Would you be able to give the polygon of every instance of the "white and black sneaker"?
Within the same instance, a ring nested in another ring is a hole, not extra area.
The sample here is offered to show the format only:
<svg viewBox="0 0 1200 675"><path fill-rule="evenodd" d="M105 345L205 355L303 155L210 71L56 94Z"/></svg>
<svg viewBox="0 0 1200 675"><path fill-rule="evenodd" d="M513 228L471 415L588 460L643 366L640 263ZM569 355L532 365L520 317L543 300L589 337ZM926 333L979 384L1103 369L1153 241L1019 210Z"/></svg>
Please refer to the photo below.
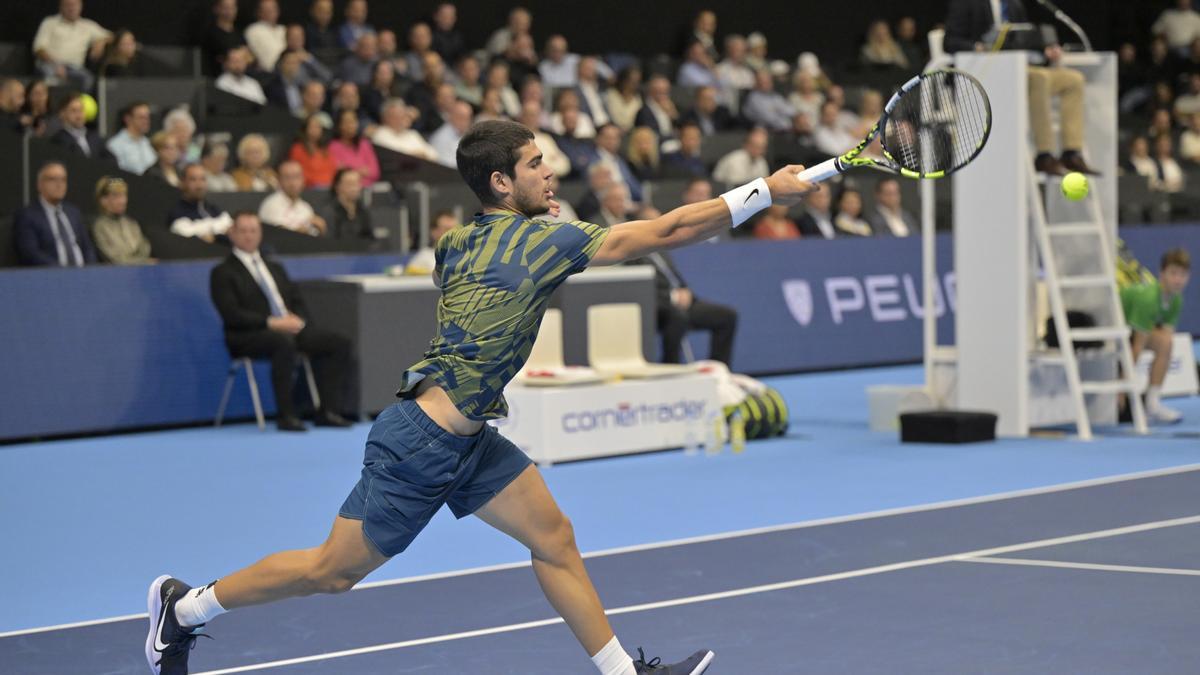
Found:
<svg viewBox="0 0 1200 675"><path fill-rule="evenodd" d="M638 675L700 675L705 672L715 656L714 652L707 650L698 651L683 661L673 664L662 664L660 659L656 657L647 662L642 649L638 647L639 658L634 661L635 670Z"/></svg>
<svg viewBox="0 0 1200 675"><path fill-rule="evenodd" d="M185 627L180 625L175 614L175 605L192 587L166 574L154 580L149 589L147 600L149 620L149 629L145 644L145 654L152 673L156 675L187 675L189 654L197 638L203 634L196 632L201 626Z"/></svg>

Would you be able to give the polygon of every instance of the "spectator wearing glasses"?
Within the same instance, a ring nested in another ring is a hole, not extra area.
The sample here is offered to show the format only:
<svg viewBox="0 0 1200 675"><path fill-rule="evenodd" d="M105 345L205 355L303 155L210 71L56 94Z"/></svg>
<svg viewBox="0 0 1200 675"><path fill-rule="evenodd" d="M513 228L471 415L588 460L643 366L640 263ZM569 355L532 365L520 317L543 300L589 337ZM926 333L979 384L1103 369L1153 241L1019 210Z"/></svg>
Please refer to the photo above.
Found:
<svg viewBox="0 0 1200 675"><path fill-rule="evenodd" d="M150 107L147 103L139 101L130 104L120 113L124 128L108 140L107 148L116 159L119 167L124 170L140 175L156 163L157 157L151 142L147 136L151 123Z"/></svg>
<svg viewBox="0 0 1200 675"><path fill-rule="evenodd" d="M14 242L18 259L22 265L36 266L80 267L97 262L96 251L79 209L65 200L68 184L68 174L65 166L58 162L49 162L40 169L37 175L38 200L15 213L13 224Z"/></svg>

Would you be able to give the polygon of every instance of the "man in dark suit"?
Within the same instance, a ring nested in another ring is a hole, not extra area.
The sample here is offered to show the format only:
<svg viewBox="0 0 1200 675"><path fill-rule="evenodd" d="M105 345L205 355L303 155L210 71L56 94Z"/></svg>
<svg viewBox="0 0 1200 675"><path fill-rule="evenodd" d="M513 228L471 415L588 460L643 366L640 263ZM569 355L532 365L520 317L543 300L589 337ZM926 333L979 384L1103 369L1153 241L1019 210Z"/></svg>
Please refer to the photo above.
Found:
<svg viewBox="0 0 1200 675"><path fill-rule="evenodd" d="M872 212L867 214L866 218L876 236L895 236L900 237L918 233L920 227L915 216L903 208L901 191L899 181L894 178L886 177L879 180L874 190L876 204Z"/></svg>
<svg viewBox="0 0 1200 675"><path fill-rule="evenodd" d="M340 416L344 378L350 360L350 342L341 335L309 325L304 301L282 266L263 259L259 251L263 231L257 215L251 212L239 212L227 233L234 247L231 255L213 269L210 279L211 297L223 320L226 344L234 357L270 358L272 362L272 382L278 410L277 427L285 431L305 431L305 427L296 414L291 396L293 379L300 352L313 357L322 407L316 418L316 425L346 427L352 424Z"/></svg>
<svg viewBox="0 0 1200 675"><path fill-rule="evenodd" d="M79 267L97 262L96 252L79 209L64 201L67 190L67 170L60 162L49 162L40 169L37 176L38 200L15 213L13 226L15 247L21 265Z"/></svg>
<svg viewBox="0 0 1200 675"><path fill-rule="evenodd" d="M717 90L710 86L703 86L696 89L693 106L680 118L680 125L692 123L697 125L705 136L719 132L732 130L740 126L737 120L726 107L718 103Z"/></svg>
<svg viewBox="0 0 1200 675"><path fill-rule="evenodd" d="M302 73L302 68L304 56L302 52L293 50L287 50L280 55L275 72L267 82L264 88L268 102L286 109L294 115L299 116L303 106L302 89L306 82Z"/></svg>
<svg viewBox="0 0 1200 675"><path fill-rule="evenodd" d="M62 127L49 138L51 142L64 147L74 153L93 159L111 159L112 157L100 135L86 127L86 120L81 93L72 92L65 95L59 105L57 113Z"/></svg>
<svg viewBox="0 0 1200 675"><path fill-rule="evenodd" d="M803 238L824 239L832 239L838 237L838 231L833 221L831 189L827 183L820 183L813 192L806 197L803 208L796 220L799 229Z"/></svg>
<svg viewBox="0 0 1200 675"><path fill-rule="evenodd" d="M1030 66L1028 70L1029 114L1036 147L1035 167L1038 171L1053 175L1063 175L1071 170L1095 175L1095 171L1086 164L1081 153L1084 135L1084 77L1079 71L1059 66L1063 50L1057 43L1045 46L1038 60L1046 62L1046 67ZM951 0L946 21L944 48L949 53L964 51L983 51L991 46L984 43L985 36L995 27L1007 23L1028 23L1029 17L1021 0ZM1054 96L1060 99L1061 137L1061 156L1057 159L1053 154L1055 147L1051 107Z"/></svg>

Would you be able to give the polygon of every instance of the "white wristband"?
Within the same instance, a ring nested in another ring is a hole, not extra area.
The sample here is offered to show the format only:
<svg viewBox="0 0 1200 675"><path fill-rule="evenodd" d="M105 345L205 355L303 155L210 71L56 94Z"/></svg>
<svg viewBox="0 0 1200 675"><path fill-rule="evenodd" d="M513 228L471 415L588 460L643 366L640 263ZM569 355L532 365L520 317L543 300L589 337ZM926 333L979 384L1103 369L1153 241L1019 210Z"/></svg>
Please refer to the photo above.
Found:
<svg viewBox="0 0 1200 675"><path fill-rule="evenodd" d="M763 209L772 205L772 199L766 181L761 177L751 182L731 190L721 195L730 210L734 227L738 226Z"/></svg>

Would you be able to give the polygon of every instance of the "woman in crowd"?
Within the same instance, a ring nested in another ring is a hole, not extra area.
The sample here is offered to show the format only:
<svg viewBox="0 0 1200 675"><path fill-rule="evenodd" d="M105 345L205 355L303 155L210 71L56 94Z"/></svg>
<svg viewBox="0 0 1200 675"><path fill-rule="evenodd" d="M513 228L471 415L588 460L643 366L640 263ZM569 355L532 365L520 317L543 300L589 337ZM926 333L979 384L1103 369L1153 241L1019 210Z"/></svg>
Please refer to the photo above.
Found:
<svg viewBox="0 0 1200 675"><path fill-rule="evenodd" d="M361 134L357 113L352 110L343 110L338 113L335 123L335 136L329 145L329 151L339 169L349 168L358 172L362 180L362 187L368 187L380 179L380 169L378 160L370 141Z"/></svg>
<svg viewBox="0 0 1200 675"><path fill-rule="evenodd" d="M824 94L819 90L816 78L810 73L803 70L797 69L792 78L792 90L787 99L789 104L799 113L807 114L811 120L817 120L820 116L821 107L825 100Z"/></svg>
<svg viewBox="0 0 1200 675"><path fill-rule="evenodd" d="M503 60L495 60L487 68L484 86L499 89L506 114L515 119L521 109L520 97L512 86L509 67Z"/></svg>
<svg viewBox="0 0 1200 675"><path fill-rule="evenodd" d="M231 174L238 191L264 192L278 189L278 176L270 166L270 148L268 142L261 134L251 133L243 137L238 143L237 154L239 165Z"/></svg>
<svg viewBox="0 0 1200 675"><path fill-rule="evenodd" d="M180 153L181 163L186 164L200 161L205 146L203 136L196 136L197 124L185 105L171 110L163 117L163 130L175 137Z"/></svg>
<svg viewBox="0 0 1200 675"><path fill-rule="evenodd" d="M373 68L371 81L362 94L362 105L369 117L375 122L381 122L382 108L384 102L400 94L393 64L387 60L378 60Z"/></svg>
<svg viewBox="0 0 1200 675"><path fill-rule="evenodd" d="M50 114L50 97L49 86L44 80L34 80L27 86L25 102L21 109L21 115L30 119L28 126L34 136L40 137L46 135L46 124Z"/></svg>
<svg viewBox="0 0 1200 675"><path fill-rule="evenodd" d="M114 264L125 265L155 263L154 259L150 257L152 247L137 222L126 215L128 200L128 190L126 182L120 178L103 176L96 185L95 195L99 214L92 225L92 235L97 247L105 259Z"/></svg>
<svg viewBox="0 0 1200 675"><path fill-rule="evenodd" d="M420 134L411 128L414 113L402 99L396 98L390 100L383 105L383 124L376 129L372 137L372 143L388 150L434 162L438 161L438 153Z"/></svg>
<svg viewBox="0 0 1200 675"><path fill-rule="evenodd" d="M103 77L142 77L146 76L144 59L140 58L139 46L133 33L127 29L119 29L106 49L98 68L98 76Z"/></svg>
<svg viewBox="0 0 1200 675"><path fill-rule="evenodd" d="M157 177L173 187L179 187L180 182L177 170L180 156L179 146L174 136L165 131L158 131L150 138L157 157L157 162L142 175Z"/></svg>
<svg viewBox="0 0 1200 675"><path fill-rule="evenodd" d="M764 210L753 227L753 236L757 239L796 239L802 237L795 222L788 218L788 207L780 205L773 205Z"/></svg>
<svg viewBox="0 0 1200 675"><path fill-rule="evenodd" d="M863 207L861 194L857 189L850 187L844 187L837 197L833 222L836 228L846 234L856 236L872 236L872 230L869 224L862 216Z"/></svg>
<svg viewBox="0 0 1200 675"><path fill-rule="evenodd" d="M351 168L340 168L334 176L331 190L330 211L326 217L328 236L340 239L374 239L374 230L369 211L362 203L362 181L359 172Z"/></svg>
<svg viewBox="0 0 1200 675"><path fill-rule="evenodd" d="M608 90L605 95L605 103L613 123L617 124L621 129L627 132L633 128L635 119L642 105L640 90L642 81L642 73L639 68L630 66L621 70L614 87Z"/></svg>
<svg viewBox="0 0 1200 675"><path fill-rule="evenodd" d="M662 174L657 136L651 128L642 126L634 128L629 137L626 158L636 177L642 181L661 179Z"/></svg>
<svg viewBox="0 0 1200 675"><path fill-rule="evenodd" d="M338 166L329 151L329 140L318 115L310 115L305 118L289 151L289 158L299 163L302 167L306 188L325 188L331 185Z"/></svg>
<svg viewBox="0 0 1200 675"><path fill-rule="evenodd" d="M908 68L908 60L899 44L893 38L887 21L877 20L871 23L867 31L866 41L860 52L860 60L865 66Z"/></svg>
<svg viewBox="0 0 1200 675"><path fill-rule="evenodd" d="M223 143L208 143L203 149L200 162L206 172L207 192L237 192L238 188L236 183L230 174L225 171L229 154L228 147Z"/></svg>

